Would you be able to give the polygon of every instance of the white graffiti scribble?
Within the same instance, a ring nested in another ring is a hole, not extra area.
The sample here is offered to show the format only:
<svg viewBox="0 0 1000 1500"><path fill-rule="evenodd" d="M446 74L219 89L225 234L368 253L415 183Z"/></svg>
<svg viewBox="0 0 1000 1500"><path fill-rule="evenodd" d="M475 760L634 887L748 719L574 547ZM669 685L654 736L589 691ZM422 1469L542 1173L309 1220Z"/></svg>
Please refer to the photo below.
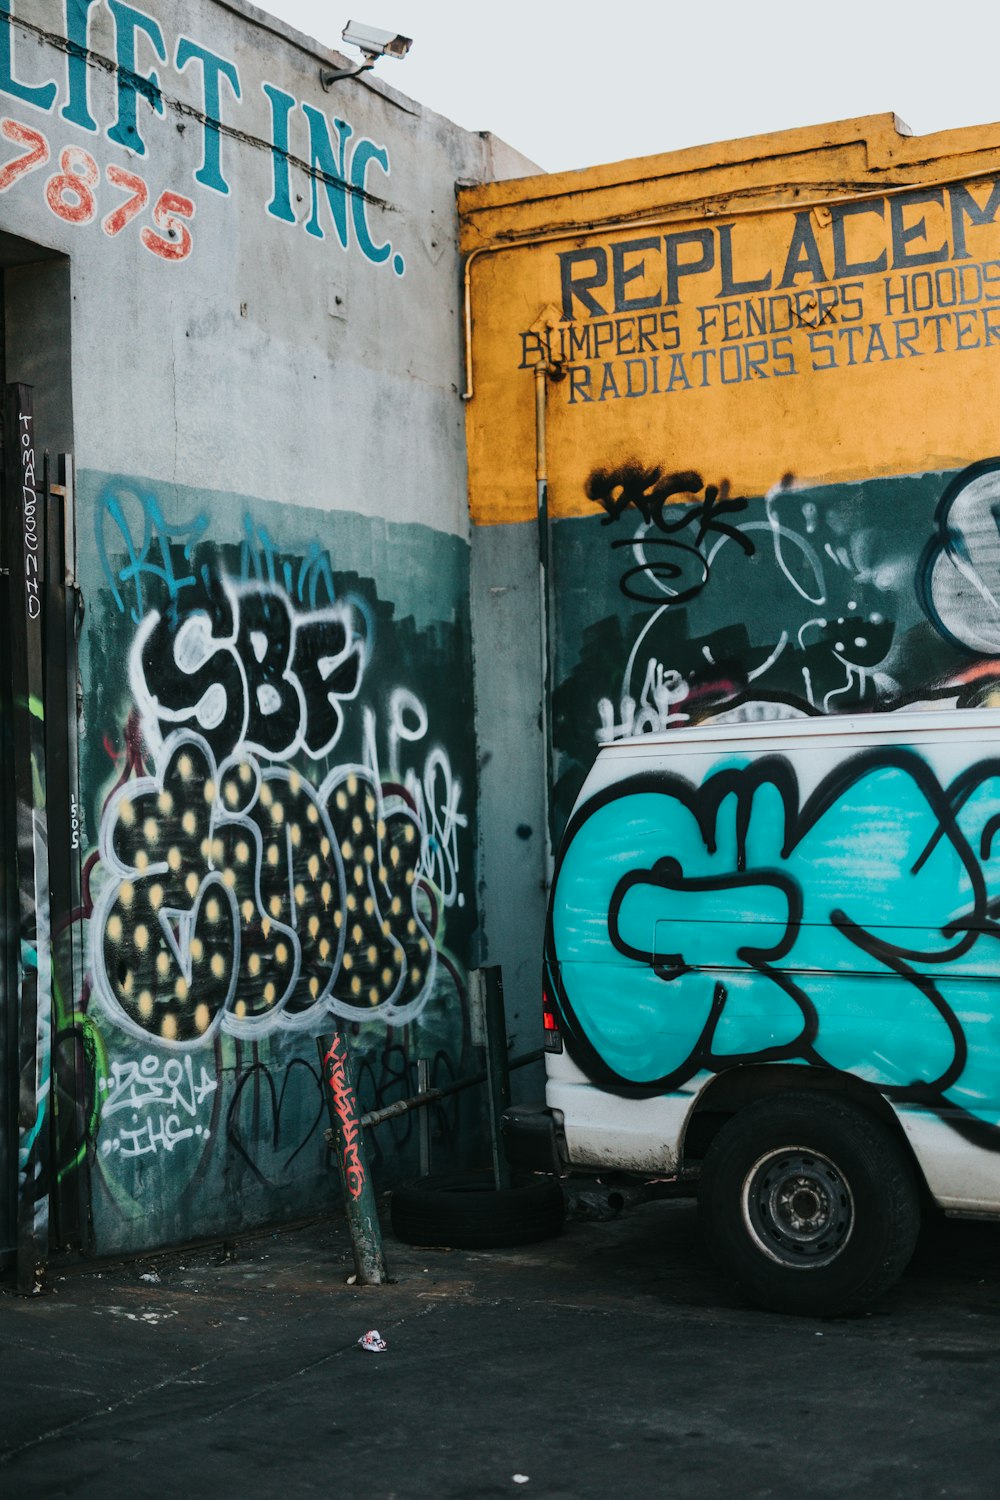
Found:
<svg viewBox="0 0 1000 1500"><path fill-rule="evenodd" d="M148 1054L138 1061L113 1061L107 1078L99 1079L98 1087L103 1094L102 1118L123 1110L137 1111L149 1107L164 1109L179 1109L194 1120L200 1107L218 1088L217 1080L211 1077L202 1063L197 1081L191 1056L163 1059L153 1054Z"/></svg>
<svg viewBox="0 0 1000 1500"><path fill-rule="evenodd" d="M124 1158L154 1154L161 1148L170 1152L183 1142L197 1137L207 1141L211 1134L209 1127L199 1117L200 1108L217 1092L218 1083L201 1064L197 1079L191 1056L161 1059L151 1053L138 1060L113 1061L108 1076L97 1081L102 1096L102 1154L106 1157L118 1152ZM112 1115L129 1112L129 1123L122 1122L110 1133L106 1128L106 1122Z"/></svg>
<svg viewBox="0 0 1000 1500"><path fill-rule="evenodd" d="M420 866L422 876L433 885L445 907L464 906L464 897L459 889L458 831L468 826L468 817L460 811L461 783L454 777L448 756L441 746L434 746L428 753L422 767L402 767L400 755L402 745L418 745L428 733L428 716L419 699L407 689L398 688L390 695L388 716L389 776L391 781L404 787L406 801L413 811L421 833ZM365 743L368 766L374 779L380 781L375 716L369 711L365 713Z"/></svg>
<svg viewBox="0 0 1000 1500"><path fill-rule="evenodd" d="M941 633L976 653L989 656L1000 656L1000 464L994 461L974 465L948 487L938 511L936 535L927 570L928 604L931 616Z"/></svg>
<svg viewBox="0 0 1000 1500"><path fill-rule="evenodd" d="M207 1140L211 1133L199 1124L193 1127L184 1127L175 1113L167 1116L161 1115L155 1120L147 1119L142 1126L132 1129L124 1126L119 1129L118 1134L102 1141L102 1153L106 1156L117 1152L124 1159L154 1154L161 1148L171 1153L178 1145L197 1136Z"/></svg>
<svg viewBox="0 0 1000 1500"><path fill-rule="evenodd" d="M654 607L643 619L630 646L617 698L603 697L597 702L597 743L662 732L686 724L732 718L737 694L747 710L739 719L775 718L837 710L838 702L881 701L898 691L898 684L886 669L894 631L877 610L847 617L860 606L853 601L842 618L828 619L821 611L846 585L854 592L890 591L898 586L897 565L876 553L870 534L849 524L851 518L827 507L821 519L831 541L819 537L820 511L814 500L803 498L800 485L787 476L764 495L764 519L750 519L734 510L723 523L704 521L703 534L680 544L679 529L707 514L706 507L670 522L643 517L630 542L623 538L613 545L626 548L631 564L621 583L626 596ZM791 590L800 611L803 602L811 608L811 617L780 631L753 666L746 661L746 645L726 648L726 658L717 663L708 642L700 642L703 663L666 666L657 654L668 644L663 627L681 609L687 620L679 638L697 648L698 597L712 590L712 574L736 547L745 556L771 556L778 584Z"/></svg>
<svg viewBox="0 0 1000 1500"><path fill-rule="evenodd" d="M600 721L597 738L601 744L624 738L658 732L689 721L689 715L675 707L689 696L689 688L681 673L673 669L666 669L653 657L648 662L640 701L625 693L620 700L620 716L616 722L613 706L610 699L601 699L598 705Z"/></svg>

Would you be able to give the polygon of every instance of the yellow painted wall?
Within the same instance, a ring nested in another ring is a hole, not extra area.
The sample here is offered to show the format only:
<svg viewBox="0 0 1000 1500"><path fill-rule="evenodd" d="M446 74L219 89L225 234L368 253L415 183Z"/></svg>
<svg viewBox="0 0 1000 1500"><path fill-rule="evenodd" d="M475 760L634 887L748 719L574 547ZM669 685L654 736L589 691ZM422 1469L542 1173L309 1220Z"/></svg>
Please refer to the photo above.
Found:
<svg viewBox="0 0 1000 1500"><path fill-rule="evenodd" d="M528 519L535 510L534 364L547 357L547 448L550 508L555 517L594 513L585 489L591 473L635 460L670 471L694 470L736 494L761 495L789 473L809 484L959 467L1000 450L1000 124L916 138L902 134L892 114L728 143L572 173L515 180L463 191L459 202L469 295L468 422L471 514L480 525Z"/></svg>

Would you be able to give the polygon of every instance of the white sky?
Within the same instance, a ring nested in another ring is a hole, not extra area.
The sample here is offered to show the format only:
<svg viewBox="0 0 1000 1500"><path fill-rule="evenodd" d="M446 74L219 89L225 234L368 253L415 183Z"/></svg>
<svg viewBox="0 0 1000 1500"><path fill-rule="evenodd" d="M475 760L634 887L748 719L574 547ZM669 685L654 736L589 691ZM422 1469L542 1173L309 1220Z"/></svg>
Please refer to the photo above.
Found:
<svg viewBox="0 0 1000 1500"><path fill-rule="evenodd" d="M395 87L467 128L491 130L548 170L579 167L764 132L894 110L916 134L996 120L1000 113L994 74L1000 30L1000 7L992 0L832 0L569 0L354 0L351 11L335 0L254 0L257 4L323 43L354 57L339 36L349 18L414 38L408 58L380 60L375 71Z"/></svg>

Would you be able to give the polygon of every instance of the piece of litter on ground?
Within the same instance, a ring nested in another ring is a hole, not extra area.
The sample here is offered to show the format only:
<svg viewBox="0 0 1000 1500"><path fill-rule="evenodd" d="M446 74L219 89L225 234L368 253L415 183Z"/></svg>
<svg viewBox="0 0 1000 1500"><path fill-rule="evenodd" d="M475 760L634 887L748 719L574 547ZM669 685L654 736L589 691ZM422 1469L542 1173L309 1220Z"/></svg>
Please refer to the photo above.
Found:
<svg viewBox="0 0 1000 1500"><path fill-rule="evenodd" d="M512 1477L514 1482L518 1484L524 1484L529 1482L529 1476L521 1474L514 1474Z"/></svg>
<svg viewBox="0 0 1000 1500"><path fill-rule="evenodd" d="M351 1275L346 1278L346 1285L354 1285L357 1281L357 1277L356 1273Z"/></svg>
<svg viewBox="0 0 1000 1500"><path fill-rule="evenodd" d="M387 1348L387 1344L380 1334L377 1330L370 1330L363 1335L358 1341L359 1346L363 1349L370 1352L382 1352Z"/></svg>
<svg viewBox="0 0 1000 1500"><path fill-rule="evenodd" d="M156 1327L162 1321L178 1316L175 1310L148 1311L137 1313L131 1312L121 1306L111 1305L105 1310L113 1316L120 1317L130 1321Z"/></svg>
<svg viewBox="0 0 1000 1500"><path fill-rule="evenodd" d="M158 1284L162 1278L155 1272L142 1273L139 1278L141 1281L154 1284Z"/></svg>

